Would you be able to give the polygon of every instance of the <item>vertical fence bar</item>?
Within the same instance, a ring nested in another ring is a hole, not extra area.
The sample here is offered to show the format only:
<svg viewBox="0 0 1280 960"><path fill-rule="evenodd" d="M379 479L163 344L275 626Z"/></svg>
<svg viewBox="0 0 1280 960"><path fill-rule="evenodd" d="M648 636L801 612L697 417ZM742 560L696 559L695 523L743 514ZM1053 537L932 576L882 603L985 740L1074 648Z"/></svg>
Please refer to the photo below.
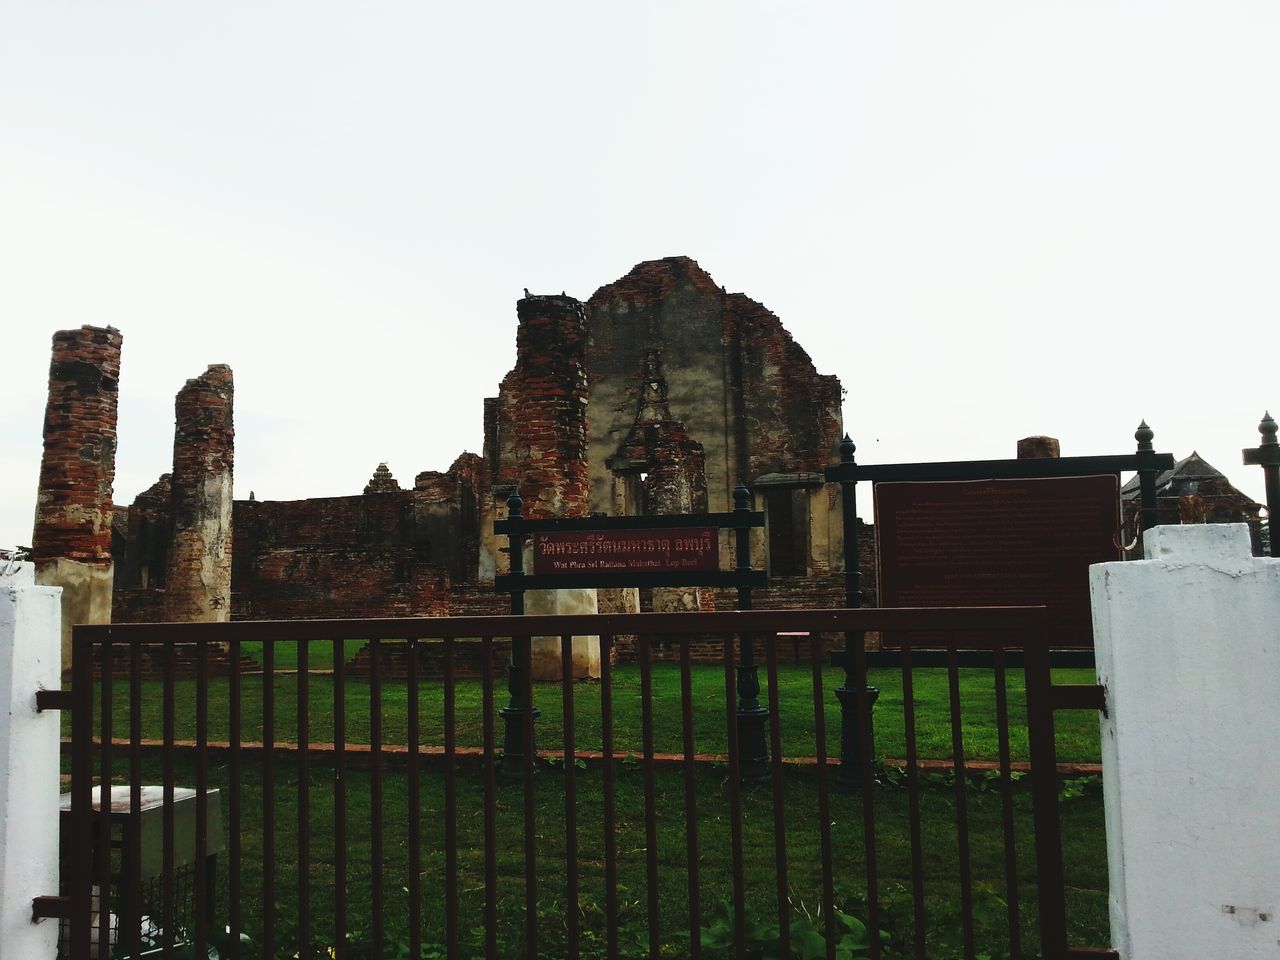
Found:
<svg viewBox="0 0 1280 960"><path fill-rule="evenodd" d="M874 753L872 707L878 692L869 686L865 633L859 630L852 650L855 676L854 699L858 715L858 739L860 747L859 767L864 829L864 847L867 907L869 935L869 960L881 960L882 944L878 934L879 928L878 871L875 820L875 792L876 780L873 769Z"/></svg>
<svg viewBox="0 0 1280 960"><path fill-rule="evenodd" d="M334 946L339 960L348 958L346 897L347 875L347 814L345 658L344 642L336 641L333 647L333 729L334 751L333 760L335 899L334 906Z"/></svg>
<svg viewBox="0 0 1280 960"><path fill-rule="evenodd" d="M73 628L72 685L72 734L71 837L74 848L83 851L92 849L93 837L92 800L93 652L91 643L83 639L78 628ZM71 857L71 883L72 917L70 927L70 939L73 960L85 960L90 957L92 864L90 856Z"/></svg>
<svg viewBox="0 0 1280 960"><path fill-rule="evenodd" d="M408 658L407 673L407 746L409 762L407 791L409 828L408 847L409 946L411 957L418 957L422 951L421 852L421 801L419 740L420 742L418 671L418 639L410 638L406 641Z"/></svg>
<svg viewBox="0 0 1280 960"><path fill-rule="evenodd" d="M263 756L262 872L263 952L266 957L274 957L275 949L275 797L274 793L275 699L274 671L275 667L275 641L269 638L263 641L262 656L262 707L263 711L262 730Z"/></svg>
<svg viewBox="0 0 1280 960"><path fill-rule="evenodd" d="M644 794L646 885L649 952L651 958L659 958L661 951L661 934L659 902L656 812L656 776L654 759L652 677L652 654L650 638L641 635L638 639L640 646L640 662L642 725L642 749Z"/></svg>
<svg viewBox="0 0 1280 960"><path fill-rule="evenodd" d="M176 647L171 635L164 644L163 688L162 701L163 718L162 749L163 784L162 817L162 902L163 954L164 960L172 960L176 919L176 897L174 870L175 829L174 791L175 783L174 754L175 718L175 691Z"/></svg>
<svg viewBox="0 0 1280 960"><path fill-rule="evenodd" d="M1054 720L1049 698L1051 679L1047 634L1042 630L1027 643L1024 663L1029 744L1032 771L1033 808L1042 955L1047 958L1064 956L1067 948L1064 871L1062 853Z"/></svg>
<svg viewBox="0 0 1280 960"><path fill-rule="evenodd" d="M616 790L613 733L612 682L612 649L614 637L605 633L601 638L601 725L603 780L603 815L605 876L606 954L609 960L616 960L619 951L618 934L618 902L617 889L618 881L616 835Z"/></svg>
<svg viewBox="0 0 1280 960"><path fill-rule="evenodd" d="M297 677L296 708L298 757L297 762L297 867L299 960L310 960L312 942L309 892L310 887L309 752L309 640L297 640ZM334 643L341 645L340 639Z"/></svg>
<svg viewBox="0 0 1280 960"><path fill-rule="evenodd" d="M693 706L690 637L683 636L680 645L680 668L686 844L690 946L690 959L697 960L701 957L700 904L700 890L697 811L697 774ZM775 757L779 754L775 748Z"/></svg>
<svg viewBox="0 0 1280 960"><path fill-rule="evenodd" d="M381 646L378 637L370 640L370 700L369 705L370 723L371 786L370 812L371 816L371 914L374 955L380 957L385 955L384 893L383 874L383 769L382 736Z"/></svg>
<svg viewBox="0 0 1280 960"><path fill-rule="evenodd" d="M779 638L775 633L767 637L767 671L772 778L772 795L776 890L779 931L779 954L784 957L790 957L790 907L787 876L786 833L786 812L784 788L784 770L782 760L780 702L778 683L778 662L777 649Z"/></svg>
<svg viewBox="0 0 1280 960"><path fill-rule="evenodd" d="M828 762L822 671L821 637L816 633L810 635L810 654L814 711L820 850L822 869L822 907L825 919L826 960L835 960L835 950L833 858L829 801ZM869 942L875 944L878 939L877 928L868 923ZM871 789L868 783L863 790Z"/></svg>
<svg viewBox="0 0 1280 960"><path fill-rule="evenodd" d="M207 912L210 899L214 892L209 889L209 876L207 871L208 831L208 649L206 641L197 640L195 691L196 703L196 817L195 849L196 861L193 882L194 901L192 906L194 925L194 948L197 957L208 957L209 917Z"/></svg>
<svg viewBox="0 0 1280 960"><path fill-rule="evenodd" d="M496 851L496 776L493 659L493 637L487 636L482 639L482 680L484 811L484 932L486 960L497 960L497 874Z"/></svg>
<svg viewBox="0 0 1280 960"><path fill-rule="evenodd" d="M130 644L130 719L129 782L130 786L129 807L130 837L128 841L127 857L129 865L128 876L122 878L122 885L127 885L129 909L123 912L121 923L129 932L129 945L131 957L141 957L142 830L141 825L142 750L142 694L141 649L139 643Z"/></svg>
<svg viewBox="0 0 1280 960"><path fill-rule="evenodd" d="M972 876L968 830L967 805L967 778L965 773L957 650L953 636L948 636L947 652L955 800L961 898L961 913L964 950L966 960L973 960L975 954L972 891Z"/></svg>
<svg viewBox="0 0 1280 960"><path fill-rule="evenodd" d="M728 785L730 812L731 860L735 955L741 957L745 951L746 920L745 911L745 884L743 856L741 779L741 769L737 731L737 712L733 657L734 651L733 636L724 637L723 648L728 755L730 773Z"/></svg>
<svg viewBox="0 0 1280 960"><path fill-rule="evenodd" d="M241 960L240 936L243 928L241 900L241 794L242 790L241 755L242 722L241 709L241 640L234 639L230 642L229 713L229 795L228 802L229 828L227 840L228 848L228 872L229 942L232 960Z"/></svg>
<svg viewBox="0 0 1280 960"><path fill-rule="evenodd" d="M580 946L579 910L578 844L576 797L576 753L572 654L572 635L562 635L561 642L564 796L566 849L566 906L565 913L567 940L567 958L577 960Z"/></svg>
<svg viewBox="0 0 1280 960"><path fill-rule="evenodd" d="M901 654L906 752L906 765L911 862L914 943L917 960L926 960L925 925L924 877L921 824L919 772L913 677L910 645L904 637Z"/></svg>
<svg viewBox="0 0 1280 960"><path fill-rule="evenodd" d="M445 784L445 877L446 947L448 958L458 957L458 891L456 729L455 640L449 637L444 639L444 718Z"/></svg>
<svg viewBox="0 0 1280 960"><path fill-rule="evenodd" d="M113 705L111 640L106 637L101 644L100 717L100 747L98 836L97 855L98 881L98 942L100 951L105 954L111 941L110 919L112 906L110 893L112 849L111 794L112 762L111 758Z"/></svg>
<svg viewBox="0 0 1280 960"><path fill-rule="evenodd" d="M1006 882L1006 898L1010 935L1010 960L1021 960L1022 954L1020 935L1020 914L1017 884L1017 868L1009 734L1009 723L1007 702L1005 651L1003 647L997 647L994 652L994 673L999 753L1002 818Z"/></svg>
<svg viewBox="0 0 1280 960"><path fill-rule="evenodd" d="M523 791L525 878L525 954L532 960L536 960L538 953L536 797L534 780L536 765L533 729L531 637L524 637L519 640L525 652L523 659L525 668L522 672L523 710ZM513 649L518 641L513 638Z"/></svg>

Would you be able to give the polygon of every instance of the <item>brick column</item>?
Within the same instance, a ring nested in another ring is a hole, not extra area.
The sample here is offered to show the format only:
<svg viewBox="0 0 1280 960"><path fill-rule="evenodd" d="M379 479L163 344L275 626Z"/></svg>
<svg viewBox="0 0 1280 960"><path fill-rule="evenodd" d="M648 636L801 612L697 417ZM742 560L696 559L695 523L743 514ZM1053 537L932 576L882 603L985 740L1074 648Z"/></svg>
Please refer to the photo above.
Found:
<svg viewBox="0 0 1280 960"><path fill-rule="evenodd" d="M32 544L37 584L62 587L62 667L71 667L71 627L77 623L110 623L113 570L111 555L112 500L117 436L118 387L122 339L118 329L87 326L54 334L44 430L44 447Z"/></svg>
<svg viewBox="0 0 1280 960"><path fill-rule="evenodd" d="M502 430L507 440L497 482L518 485L524 504L524 516L531 518L587 516L590 510L587 459L587 378L585 370L586 318L582 304L573 297L561 296L528 296L518 302L517 364L503 384ZM525 611L530 614L597 613L596 592L593 588L528 592ZM554 680L561 677L559 637L538 637L532 643L532 670L534 678ZM573 637L574 676L599 676L598 637ZM532 569L532 556L527 557L525 570Z"/></svg>
<svg viewBox="0 0 1280 960"><path fill-rule="evenodd" d="M233 407L233 376L228 365L211 365L203 375L188 381L176 397L174 455L172 479L173 531L166 574L165 619L180 622L227 621L230 617L232 537Z"/></svg>
<svg viewBox="0 0 1280 960"><path fill-rule="evenodd" d="M506 411L512 456L502 467L499 483L518 483L524 502L524 513L528 518L586 516L589 510L586 433L587 417L587 381L584 364L586 318L581 302L566 296L530 296L518 301L517 364L509 379L509 402Z"/></svg>

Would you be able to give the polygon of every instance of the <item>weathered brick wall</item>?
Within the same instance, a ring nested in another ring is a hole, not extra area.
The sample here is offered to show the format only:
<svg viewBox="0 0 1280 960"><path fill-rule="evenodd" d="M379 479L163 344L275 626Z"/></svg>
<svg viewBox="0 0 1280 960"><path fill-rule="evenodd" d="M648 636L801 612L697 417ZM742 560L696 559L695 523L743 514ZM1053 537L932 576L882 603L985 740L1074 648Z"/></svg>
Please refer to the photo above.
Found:
<svg viewBox="0 0 1280 960"><path fill-rule="evenodd" d="M118 329L87 326L54 333L49 379L49 391L44 424L44 446L32 548L36 565L62 558L104 567L111 563L112 499L117 439L118 391L122 338Z"/></svg>
<svg viewBox="0 0 1280 960"><path fill-rule="evenodd" d="M841 435L841 387L836 376L818 374L808 353L798 345L773 312L743 294L728 294L724 307L725 339L734 345L740 360L738 391L746 424L748 480L767 473L805 471L819 473L835 460Z"/></svg>
<svg viewBox="0 0 1280 960"><path fill-rule="evenodd" d="M515 368L503 379L492 417L495 433L485 435L486 451L496 484L518 486L526 518L586 516L588 509L587 456L587 383L583 360L586 336L586 319L581 302L566 296L528 296L518 302L517 357Z"/></svg>
<svg viewBox="0 0 1280 960"><path fill-rule="evenodd" d="M382 466L361 496L295 501L238 501L234 504L232 596L233 619L358 618L401 616L444 616L454 611L451 597L455 577L474 576L478 548L476 484L487 484L484 466L474 454L463 454L447 473L419 473L414 490L403 490Z"/></svg>
<svg viewBox="0 0 1280 960"><path fill-rule="evenodd" d="M164 607L166 620L178 622L226 621L230 616L232 553L232 480L234 453L233 376L230 367L221 364L209 366L205 373L187 381L175 400L175 431L172 478L172 538L168 558Z"/></svg>

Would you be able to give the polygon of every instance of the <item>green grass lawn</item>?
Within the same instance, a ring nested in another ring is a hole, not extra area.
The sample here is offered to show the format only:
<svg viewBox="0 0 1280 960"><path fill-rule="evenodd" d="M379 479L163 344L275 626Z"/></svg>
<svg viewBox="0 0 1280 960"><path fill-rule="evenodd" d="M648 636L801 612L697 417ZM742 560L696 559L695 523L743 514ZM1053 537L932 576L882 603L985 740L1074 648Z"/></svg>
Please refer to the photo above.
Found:
<svg viewBox="0 0 1280 960"><path fill-rule="evenodd" d="M948 682L945 668L917 668L914 672L917 747L921 758L948 759L952 750ZM994 679L989 668L960 669L961 713L966 758L998 760ZM778 673L783 756L813 756L816 751L812 681L808 667L780 666ZM695 666L692 683L696 750L700 753L721 754L727 750L723 671L718 667ZM906 743L900 670L871 670L870 680L881 692L874 711L877 755L882 758L905 758ZM657 752L678 753L682 751L679 668L672 664L655 664L653 670L654 742ZM613 669L615 749L620 753L641 751L641 686L638 666L626 665ZM1098 718L1089 711L1066 711L1056 715L1058 758L1060 762L1096 762L1099 758ZM575 741L579 750L600 750L600 685L594 682L575 683ZM314 673L308 677L308 730L312 742L333 742L333 677ZM539 683L534 686L534 700L543 713L536 725L539 747L556 750L564 743L560 684ZM386 680L382 685L383 743L403 745L407 741L408 691L404 680ZM456 684L458 745L482 745L481 683L467 679ZM274 676L276 741L296 742L298 677L279 673ZM422 680L418 693L421 742L442 745L443 687L439 680ZM348 678L346 693L346 735L349 742L368 742L371 698L368 682ZM1024 681L1021 669L1006 673L1013 759L1028 759ZM263 678L259 676L242 677L242 739L261 742ZM229 680L217 679L209 682L209 739L229 740ZM839 706L832 691L844 681L840 669L826 668L823 677L828 750L833 755L839 750ZM175 684L177 739L194 739L195 681L178 679ZM147 680L143 690L143 737L160 738L162 731L162 684ZM113 683L113 724L117 736L128 736L127 682ZM1093 683L1093 671L1086 669L1054 670L1055 683ZM506 704L505 680L495 681L495 704Z"/></svg>

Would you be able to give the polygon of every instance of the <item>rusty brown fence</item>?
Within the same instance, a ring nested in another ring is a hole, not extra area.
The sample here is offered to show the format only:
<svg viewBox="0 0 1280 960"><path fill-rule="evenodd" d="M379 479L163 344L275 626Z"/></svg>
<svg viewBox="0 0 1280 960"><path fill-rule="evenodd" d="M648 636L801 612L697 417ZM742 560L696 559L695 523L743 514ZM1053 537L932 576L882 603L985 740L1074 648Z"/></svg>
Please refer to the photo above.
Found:
<svg viewBox="0 0 1280 960"><path fill-rule="evenodd" d="M832 753L833 689L824 671L824 635L873 630L899 635L905 748L900 831L912 870L898 955L933 957L925 932L940 895L958 906L957 955L975 958L973 837L957 658L962 650L990 650L1000 744L990 831L1001 849L1006 956L1056 958L1111 955L1068 946L1054 711L1102 706L1099 687L1053 685L1043 608L849 610L123 625L75 627L71 698L71 792L62 896L42 910L68 919L70 958L113 956L329 957L749 956L767 926L775 956L792 956L818 942L829 959L850 936L850 891L855 891L870 958L888 954L878 812L889 787L842 787ZM533 683L524 670L518 762L499 753L501 716L492 674L464 685L454 672L458 644L480 643L487 663L495 640L510 638L516 652L538 636L561 637L561 684ZM952 769L943 842L917 747L912 644L939 641L948 652ZM735 641L749 634L764 655L770 774L767 784L744 785L736 722ZM1030 791L1012 770L1005 655L1018 655L1025 676ZM618 636L638 637L639 717L621 717L610 650ZM782 715L779 648L791 655L798 633L807 635L806 710ZM403 681L381 676L379 646L440 644L442 677L422 677L411 649ZM688 657L690 640L723 641L723 675L712 704ZM677 695L655 699L650 643L679 643ZM599 683L573 683L572 636L600 637ZM351 678L340 641L365 638L373 649L368 678ZM926 866L943 848L956 865L954 881L931 891ZM539 709L557 702L561 714L555 744L548 743ZM143 651L167 664L159 681L143 681ZM243 645L261 643L261 675L246 673ZM877 762L862 750L858 783L876 783ZM619 720L639 728L639 744L622 745ZM318 641L335 641L322 664L309 648ZM285 644L296 658L286 673L275 666ZM194 663L194 678L176 676L178 662ZM865 663L858 663L857 691L866 688ZM801 730L803 749L787 746Z"/></svg>

